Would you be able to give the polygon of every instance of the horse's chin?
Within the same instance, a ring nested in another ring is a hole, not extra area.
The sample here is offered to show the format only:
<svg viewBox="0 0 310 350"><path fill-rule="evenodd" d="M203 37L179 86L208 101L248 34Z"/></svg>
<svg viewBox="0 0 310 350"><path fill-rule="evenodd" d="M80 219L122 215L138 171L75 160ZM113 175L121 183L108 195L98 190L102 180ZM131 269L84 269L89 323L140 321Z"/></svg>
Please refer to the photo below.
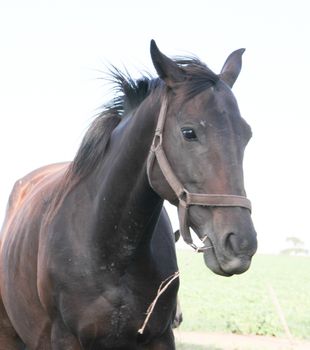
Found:
<svg viewBox="0 0 310 350"><path fill-rule="evenodd" d="M206 253L204 253L204 259L205 263L210 270L216 274L219 275L223 276L228 277L232 276L232 274L227 273L221 268L215 255L214 252L213 247L212 249L212 253L211 250Z"/></svg>

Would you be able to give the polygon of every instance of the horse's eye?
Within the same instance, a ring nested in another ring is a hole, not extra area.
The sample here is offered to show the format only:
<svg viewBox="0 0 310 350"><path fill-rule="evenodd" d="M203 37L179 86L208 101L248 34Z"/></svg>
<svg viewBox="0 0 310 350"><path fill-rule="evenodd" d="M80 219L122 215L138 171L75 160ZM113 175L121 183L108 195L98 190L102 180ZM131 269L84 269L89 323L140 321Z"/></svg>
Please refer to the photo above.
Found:
<svg viewBox="0 0 310 350"><path fill-rule="evenodd" d="M181 129L183 136L187 141L193 141L197 140L197 136L195 132L192 128L188 127L185 127Z"/></svg>

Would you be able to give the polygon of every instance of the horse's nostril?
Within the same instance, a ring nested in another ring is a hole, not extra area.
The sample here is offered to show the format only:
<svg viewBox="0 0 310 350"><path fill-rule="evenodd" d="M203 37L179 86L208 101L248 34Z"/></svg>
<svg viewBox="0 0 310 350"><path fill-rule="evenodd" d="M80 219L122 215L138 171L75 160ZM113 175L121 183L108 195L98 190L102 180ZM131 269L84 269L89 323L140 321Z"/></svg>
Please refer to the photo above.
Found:
<svg viewBox="0 0 310 350"><path fill-rule="evenodd" d="M246 234L242 234L239 232L230 232L225 235L222 242L222 246L224 251L227 258L237 257L241 258L246 256L251 258L255 253L257 249L256 231L247 231Z"/></svg>
<svg viewBox="0 0 310 350"><path fill-rule="evenodd" d="M228 233L225 238L224 244L226 251L233 253L235 253L238 249L238 245L236 235L233 233Z"/></svg>

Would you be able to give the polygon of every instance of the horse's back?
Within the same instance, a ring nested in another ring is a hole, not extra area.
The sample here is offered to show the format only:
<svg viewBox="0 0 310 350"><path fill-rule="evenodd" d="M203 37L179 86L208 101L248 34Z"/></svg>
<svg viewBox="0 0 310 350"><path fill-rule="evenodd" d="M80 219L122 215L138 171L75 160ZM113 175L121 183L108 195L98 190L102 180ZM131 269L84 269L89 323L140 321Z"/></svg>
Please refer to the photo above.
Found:
<svg viewBox="0 0 310 350"><path fill-rule="evenodd" d="M37 284L37 256L40 225L45 211L46 205L49 201L60 177L65 173L68 163L59 163L42 167L33 171L17 181L14 186L8 202L5 220L1 231L0 270L0 286L1 296L0 303L2 307L0 311L0 349L11 349L10 344L16 344L18 338L14 330L22 334L27 332L36 344L40 344L40 337L44 338L45 329L49 328L49 323L41 306L36 288ZM34 320L27 314L27 310L37 314L38 319ZM9 323L11 318L13 326ZM29 333L30 328L34 333Z"/></svg>
<svg viewBox="0 0 310 350"><path fill-rule="evenodd" d="M56 174L61 172L68 167L68 163L55 163L57 164L52 164L41 167L31 172L15 182L8 201L5 220L3 227L1 231L3 233L7 224L23 205L25 201L34 193L44 186L47 179L51 179Z"/></svg>

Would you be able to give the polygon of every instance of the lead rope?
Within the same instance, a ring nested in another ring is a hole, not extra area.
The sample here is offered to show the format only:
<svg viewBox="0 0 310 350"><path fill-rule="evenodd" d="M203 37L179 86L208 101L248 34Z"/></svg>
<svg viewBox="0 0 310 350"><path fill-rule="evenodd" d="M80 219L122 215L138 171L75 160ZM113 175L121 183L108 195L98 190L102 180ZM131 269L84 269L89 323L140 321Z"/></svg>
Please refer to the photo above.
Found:
<svg viewBox="0 0 310 350"><path fill-rule="evenodd" d="M179 271L177 271L172 275L168 277L168 278L161 282L161 283L158 289L157 294L155 298L152 302L148 308L146 313L146 317L142 326L138 331L139 334L143 334L143 333L148 322L152 314L157 302L160 297L167 289L175 279L179 277L180 274Z"/></svg>

